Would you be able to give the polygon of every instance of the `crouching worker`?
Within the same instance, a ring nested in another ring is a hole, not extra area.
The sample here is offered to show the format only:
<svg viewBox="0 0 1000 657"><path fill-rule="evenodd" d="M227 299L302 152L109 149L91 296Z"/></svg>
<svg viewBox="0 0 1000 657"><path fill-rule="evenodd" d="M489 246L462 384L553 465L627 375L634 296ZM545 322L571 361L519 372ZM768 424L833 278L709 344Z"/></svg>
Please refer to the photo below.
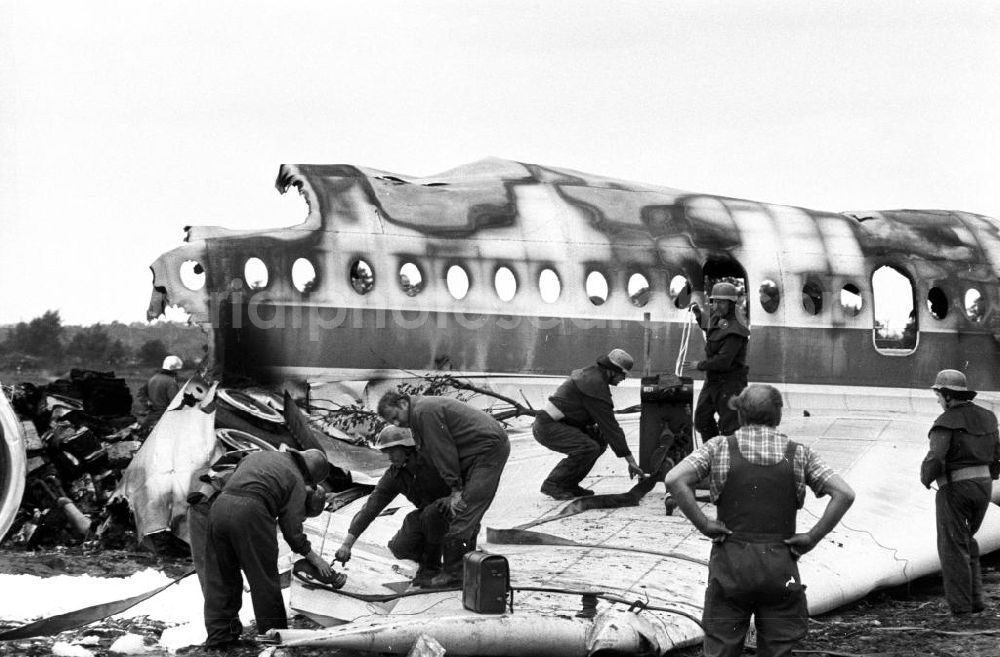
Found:
<svg viewBox="0 0 1000 657"><path fill-rule="evenodd" d="M787 657L806 634L808 619L805 591L798 572L797 559L814 547L840 520L854 501L854 492L844 480L820 460L816 453L776 430L781 419L782 399L779 391L772 386L752 384L732 400L742 425L733 435L714 438L696 450L668 473L664 482L685 515L697 529L713 540L703 614L704 654L708 657L738 657L742 652L751 614L756 618L758 657ZM830 500L816 524L807 533L796 533L796 511L803 506L807 486L818 496L830 494ZM709 477L711 501L717 506L717 519L709 520L696 502L694 488L703 477Z"/></svg>
<svg viewBox="0 0 1000 657"><path fill-rule="evenodd" d="M207 636L205 647L224 651L239 644L242 627L238 615L242 602L243 584L241 572L245 573L250 590L258 634L287 627L287 615L282 596L277 566L278 552L276 525L294 552L305 556L320 577L331 578L333 569L313 550L302 528L307 511L307 484L317 484L328 476L330 466L323 451L310 449L300 452L295 450L254 452L243 458L212 505L209 515L208 545L205 563L206 577L204 613Z"/></svg>
<svg viewBox="0 0 1000 657"><path fill-rule="evenodd" d="M424 454L418 452L410 430L389 425L379 433L375 446L390 457L391 465L378 482L362 508L352 519L346 538L336 552L335 559L345 564L351 558L352 546L380 513L401 493L416 507L404 519L400 528L387 545L396 558L418 561L419 568L411 584L418 587L426 587L441 570L442 543L450 517L450 489Z"/></svg>
<svg viewBox="0 0 1000 657"><path fill-rule="evenodd" d="M502 472L510 453L510 445L507 434L501 423L487 413L452 398L432 396L411 396L392 391L383 395L378 404L378 413L391 424L410 429L418 451L432 463L450 489L449 505L452 518L442 544L443 566L441 573L432 578L431 586L435 588L453 587L462 583L464 554L475 549L481 521L495 497Z"/></svg>
<svg viewBox="0 0 1000 657"><path fill-rule="evenodd" d="M532 427L534 439L547 448L567 455L555 467L541 485L541 492L558 500L593 495L593 491L580 486L580 482L586 477L609 444L616 456L626 459L629 475L643 475L626 442L625 435L614 416L610 386L616 386L626 378L633 365L633 358L623 350L615 349L608 354L597 359L597 364L573 371L548 400L543 411L537 415Z"/></svg>

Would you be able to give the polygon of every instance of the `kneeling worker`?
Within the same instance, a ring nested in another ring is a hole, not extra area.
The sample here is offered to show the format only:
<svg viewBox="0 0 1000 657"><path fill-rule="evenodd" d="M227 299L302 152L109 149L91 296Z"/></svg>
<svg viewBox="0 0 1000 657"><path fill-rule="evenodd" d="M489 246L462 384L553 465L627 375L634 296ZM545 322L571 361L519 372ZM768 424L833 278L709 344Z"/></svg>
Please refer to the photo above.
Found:
<svg viewBox="0 0 1000 657"><path fill-rule="evenodd" d="M450 488L423 454L418 453L410 430L389 425L381 431L376 442L376 448L389 455L391 465L381 478L363 506L352 519L347 535L334 557L345 564L351 557L352 546L373 521L399 494L403 494L415 507L404 519L399 530L389 542L388 547L396 558L418 561L419 568L412 582L417 587L428 586L433 576L440 573L442 542L450 517Z"/></svg>
<svg viewBox="0 0 1000 657"><path fill-rule="evenodd" d="M411 396L390 390L378 402L378 413L388 422L411 430L418 452L424 453L450 488L449 504L453 515L443 541L443 570L433 578L430 585L436 589L462 584L464 554L475 549L481 520L495 497L502 472L510 453L510 444L504 426L489 414L453 398L434 396Z"/></svg>
<svg viewBox="0 0 1000 657"><path fill-rule="evenodd" d="M242 629L238 614L242 604L243 585L242 570L249 585L258 633L287 628L287 615L282 596L277 564L278 552L276 525L293 551L304 556L322 578L330 578L333 569L313 550L303 530L303 522L307 513L307 484L316 484L328 477L330 466L324 453L316 448L300 452L295 450L254 452L243 458L214 502L209 513L208 544L205 561L204 614L207 636L205 647L211 649L228 649L238 644Z"/></svg>
<svg viewBox="0 0 1000 657"><path fill-rule="evenodd" d="M532 427L534 439L547 448L568 455L556 465L541 486L541 492L560 501L593 494L592 490L582 488L579 484L588 474L609 444L616 456L627 460L629 476L644 474L637 464L627 444L624 433L614 416L610 387L618 385L626 378L633 365L633 358L622 349L613 349L608 355L599 357L595 365L573 371L548 400L543 411L536 418Z"/></svg>

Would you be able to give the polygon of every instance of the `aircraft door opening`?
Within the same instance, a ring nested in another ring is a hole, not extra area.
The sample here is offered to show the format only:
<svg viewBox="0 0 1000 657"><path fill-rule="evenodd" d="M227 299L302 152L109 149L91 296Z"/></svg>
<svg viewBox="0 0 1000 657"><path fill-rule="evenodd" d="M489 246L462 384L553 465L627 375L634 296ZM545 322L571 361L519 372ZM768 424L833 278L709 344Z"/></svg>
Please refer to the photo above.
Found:
<svg viewBox="0 0 1000 657"><path fill-rule="evenodd" d="M703 267L704 287L705 299L711 293L712 287L718 283L730 283L736 287L738 299L736 312L741 315L748 325L750 320L750 309L747 300L747 292L749 284L745 270L739 262L730 258L709 258Z"/></svg>

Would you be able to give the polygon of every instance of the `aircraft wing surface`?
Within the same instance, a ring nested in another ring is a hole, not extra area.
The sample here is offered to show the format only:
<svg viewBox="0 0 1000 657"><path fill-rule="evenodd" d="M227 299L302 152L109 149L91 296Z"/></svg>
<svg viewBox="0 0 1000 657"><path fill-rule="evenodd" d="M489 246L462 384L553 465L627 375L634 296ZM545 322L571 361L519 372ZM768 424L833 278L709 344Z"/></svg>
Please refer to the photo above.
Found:
<svg viewBox="0 0 1000 657"><path fill-rule="evenodd" d="M460 591L423 593L385 601L358 600L349 596L401 591L416 568L413 562L396 562L385 546L410 506L377 519L354 547L354 556L345 569L349 579L342 594L293 583L292 607L330 627L324 630L281 633L283 643L406 653L421 633L431 634L450 652L481 655L515 654L587 655L603 648L632 653L653 649L660 654L701 641L700 619L711 544L680 514L665 516L665 491L661 482L635 506L575 511L578 502L555 502L537 491L541 481L561 456L539 446L527 431L511 434L512 450L495 503L485 517L479 547L509 559L514 611L496 615L476 614L463 608ZM843 410L784 419L781 428L790 437L811 446L857 490L857 500L840 525L799 562L811 614L820 614L862 597L876 588L899 584L938 570L934 523L934 492L922 488L918 476L932 414ZM314 546L321 545L324 558L331 559L362 499L348 506L312 521L309 529ZM583 484L601 495L625 493L632 487L623 462L606 453ZM1000 547L1000 511L992 505L978 537L984 553ZM809 493L798 522L803 531L813 525L827 503ZM638 419L621 421L634 451L638 452ZM714 517L714 508L700 490L706 512Z"/></svg>

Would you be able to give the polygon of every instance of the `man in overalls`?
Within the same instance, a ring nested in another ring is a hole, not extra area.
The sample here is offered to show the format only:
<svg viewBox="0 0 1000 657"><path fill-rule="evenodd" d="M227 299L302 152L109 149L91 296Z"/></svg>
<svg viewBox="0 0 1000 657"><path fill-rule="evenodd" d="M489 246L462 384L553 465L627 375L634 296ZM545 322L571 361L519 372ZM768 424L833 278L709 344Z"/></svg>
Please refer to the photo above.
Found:
<svg viewBox="0 0 1000 657"><path fill-rule="evenodd" d="M794 645L806 635L808 619L805 591L797 567L797 558L812 549L840 520L854 501L854 490L809 448L794 442L776 429L781 419L782 399L779 391L770 385L750 385L732 401L742 426L732 435L715 437L690 455L668 473L664 482L685 515L701 532L713 540L703 616L704 654L708 657L736 657L741 654L751 615L755 617L758 657L785 657L791 655ZM831 495L822 517L807 533L796 533L796 513L803 504L807 486L818 496ZM694 486L705 477L709 477L711 501L717 506L717 519L709 519L695 501Z"/></svg>
<svg viewBox="0 0 1000 657"><path fill-rule="evenodd" d="M936 481L937 491L935 498L938 552L941 565L946 600L953 614L958 615L981 612L985 609L978 544L974 536L982 523L991 499L992 480L1000 476L1000 442L997 419L994 413L971 402L977 393L968 388L965 374L956 370L947 369L939 372L932 388L937 395L938 402L944 412L935 420L929 433L930 449L921 465L920 476L922 484L928 488Z"/></svg>
<svg viewBox="0 0 1000 657"><path fill-rule="evenodd" d="M706 324L701 307L694 303L691 308L705 335L705 359L698 361L685 361L683 365L685 375L697 371L705 372L705 382L698 397L693 424L704 442L718 435L729 435L739 426L736 411L731 408L728 402L745 388L748 382L747 351L750 330L742 312L737 308L738 294L736 287L732 283L722 282L714 285L709 296L711 311Z"/></svg>

